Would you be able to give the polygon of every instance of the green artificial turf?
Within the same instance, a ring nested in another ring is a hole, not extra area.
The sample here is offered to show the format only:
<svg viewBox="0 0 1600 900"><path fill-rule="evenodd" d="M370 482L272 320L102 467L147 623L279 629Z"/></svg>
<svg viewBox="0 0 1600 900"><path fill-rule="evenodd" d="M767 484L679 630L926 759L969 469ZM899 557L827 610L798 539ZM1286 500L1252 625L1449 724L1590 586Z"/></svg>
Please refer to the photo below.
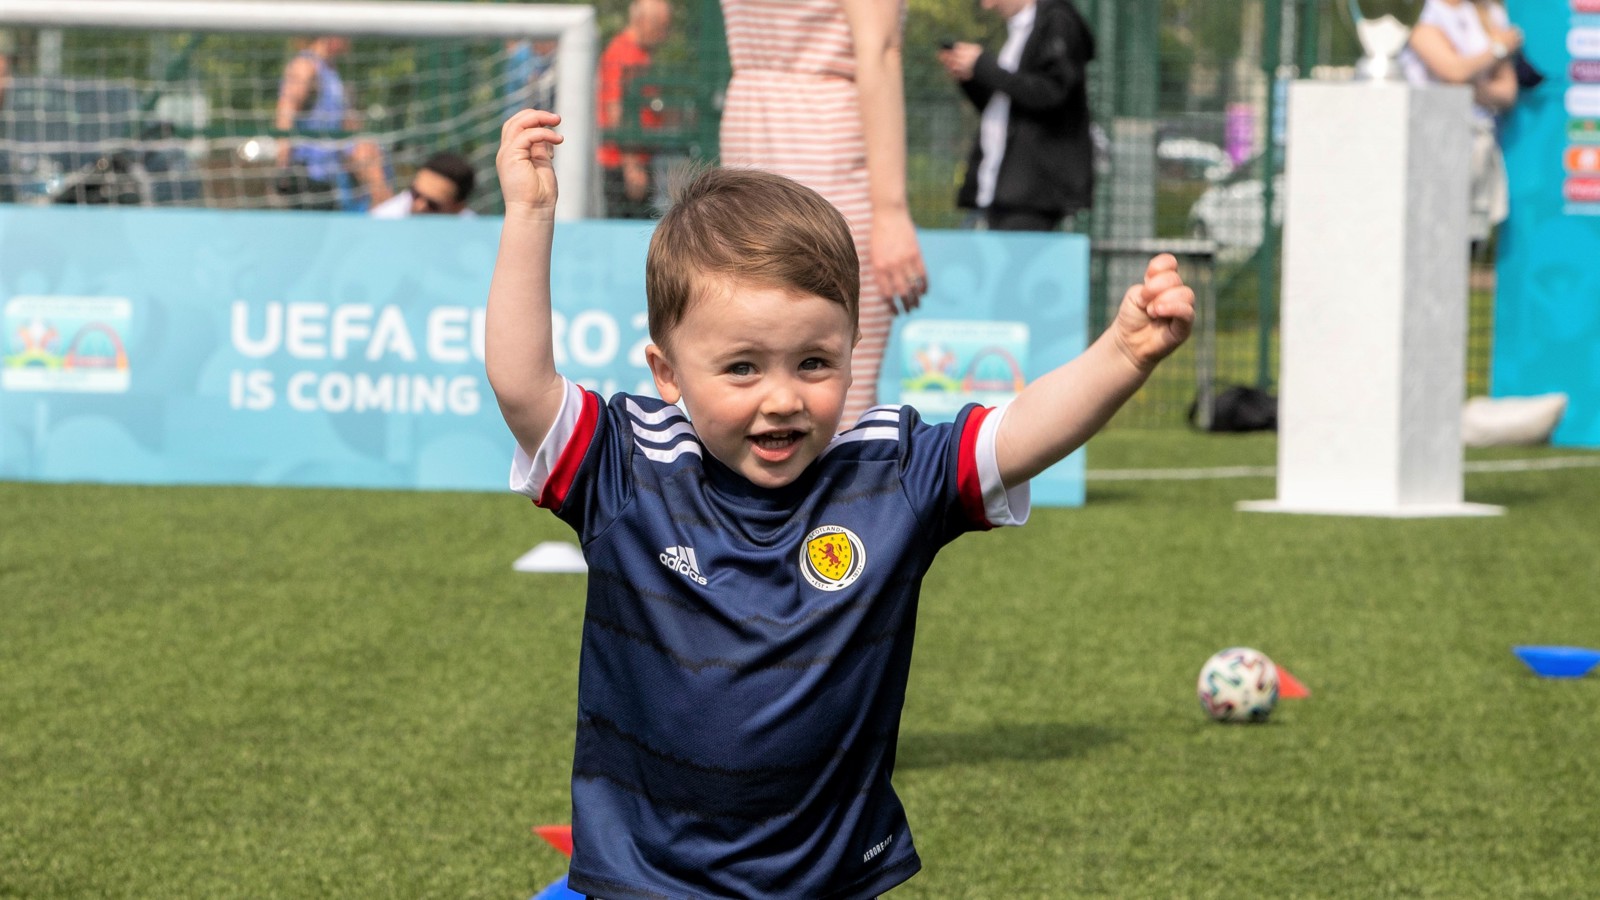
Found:
<svg viewBox="0 0 1600 900"><path fill-rule="evenodd" d="M1092 480L1083 510L1038 510L1027 527L971 536L947 548L926 583L896 778L926 867L894 897L1578 897L1594 892L1600 819L1600 677L1558 682L1532 677L1508 650L1516 643L1600 644L1600 468L1468 474L1467 500L1506 505L1503 518L1407 521L1238 514L1232 503L1274 495L1270 476L1200 480ZM512 495L0 484L0 897L528 897L561 874L565 860L529 833L530 825L566 822L582 576L515 574L509 563L537 541L570 536L555 519ZM1240 643L1263 649L1313 690L1311 699L1283 701L1266 726L1222 726L1205 721L1193 696L1196 672L1212 651ZM1272 465L1273 438L1113 429L1089 446L1090 470ZM1475 453L1471 459L1581 455L1546 449Z"/></svg>

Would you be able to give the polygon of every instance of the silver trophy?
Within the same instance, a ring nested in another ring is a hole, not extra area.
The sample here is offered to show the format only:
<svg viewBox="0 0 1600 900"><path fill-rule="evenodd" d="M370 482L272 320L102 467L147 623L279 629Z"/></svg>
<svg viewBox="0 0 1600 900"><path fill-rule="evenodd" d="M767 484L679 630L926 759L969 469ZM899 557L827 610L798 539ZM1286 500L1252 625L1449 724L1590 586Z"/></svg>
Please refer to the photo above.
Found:
<svg viewBox="0 0 1600 900"><path fill-rule="evenodd" d="M1408 42L1411 28L1392 15L1385 15L1375 19L1365 17L1361 12L1359 0L1349 0L1348 8L1357 36L1366 54L1355 65L1355 79L1374 82L1405 81L1405 75L1397 58Z"/></svg>

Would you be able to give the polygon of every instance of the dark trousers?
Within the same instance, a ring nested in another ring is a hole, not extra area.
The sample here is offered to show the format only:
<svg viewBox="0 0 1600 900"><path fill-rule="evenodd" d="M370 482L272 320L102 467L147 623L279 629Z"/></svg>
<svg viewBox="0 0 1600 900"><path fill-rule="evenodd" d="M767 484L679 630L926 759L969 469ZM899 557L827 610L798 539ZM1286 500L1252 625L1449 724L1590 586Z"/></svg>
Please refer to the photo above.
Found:
<svg viewBox="0 0 1600 900"><path fill-rule="evenodd" d="M273 185L274 190L282 197L290 208L308 210L331 211L338 210L341 206L338 185L310 177L304 165L294 163L278 177Z"/></svg>
<svg viewBox="0 0 1600 900"><path fill-rule="evenodd" d="M643 200L633 200L627 197L624 174L622 168L603 168L602 187L605 207L604 212L605 217L615 219L650 219L654 217L652 202L654 187L653 183Z"/></svg>
<svg viewBox="0 0 1600 900"><path fill-rule="evenodd" d="M983 223L988 230L1003 231L1056 231L1064 216L1034 210L991 206L983 211Z"/></svg>

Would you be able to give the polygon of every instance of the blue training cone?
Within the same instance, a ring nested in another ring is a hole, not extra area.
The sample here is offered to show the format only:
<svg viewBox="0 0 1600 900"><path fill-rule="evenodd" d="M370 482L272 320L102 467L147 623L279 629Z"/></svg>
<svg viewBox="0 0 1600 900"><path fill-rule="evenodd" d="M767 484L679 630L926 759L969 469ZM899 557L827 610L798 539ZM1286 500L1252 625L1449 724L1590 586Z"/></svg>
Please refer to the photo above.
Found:
<svg viewBox="0 0 1600 900"><path fill-rule="evenodd" d="M1584 676L1600 664L1600 650L1568 646L1520 645L1512 647L1513 652L1537 675L1547 678L1576 678Z"/></svg>

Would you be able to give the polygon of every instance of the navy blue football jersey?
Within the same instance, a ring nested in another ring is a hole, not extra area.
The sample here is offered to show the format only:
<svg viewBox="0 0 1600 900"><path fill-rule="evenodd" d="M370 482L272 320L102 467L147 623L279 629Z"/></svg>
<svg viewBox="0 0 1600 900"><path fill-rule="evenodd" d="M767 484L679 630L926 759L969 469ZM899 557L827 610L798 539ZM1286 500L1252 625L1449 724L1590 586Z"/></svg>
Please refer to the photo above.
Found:
<svg viewBox="0 0 1600 900"><path fill-rule="evenodd" d="M995 463L994 436L1003 412L970 405L950 424L929 425L907 407L877 407L836 439L796 482L778 490L758 488L709 455L680 407L621 393L609 402L570 383L559 419L535 453L516 452L511 484L577 530L589 568L572 791L574 851L568 880L572 890L603 898L867 898L888 890L921 868L902 806L890 782L909 668L920 584L937 551L963 532L1024 522L1029 506L1027 484L1006 491Z"/></svg>

